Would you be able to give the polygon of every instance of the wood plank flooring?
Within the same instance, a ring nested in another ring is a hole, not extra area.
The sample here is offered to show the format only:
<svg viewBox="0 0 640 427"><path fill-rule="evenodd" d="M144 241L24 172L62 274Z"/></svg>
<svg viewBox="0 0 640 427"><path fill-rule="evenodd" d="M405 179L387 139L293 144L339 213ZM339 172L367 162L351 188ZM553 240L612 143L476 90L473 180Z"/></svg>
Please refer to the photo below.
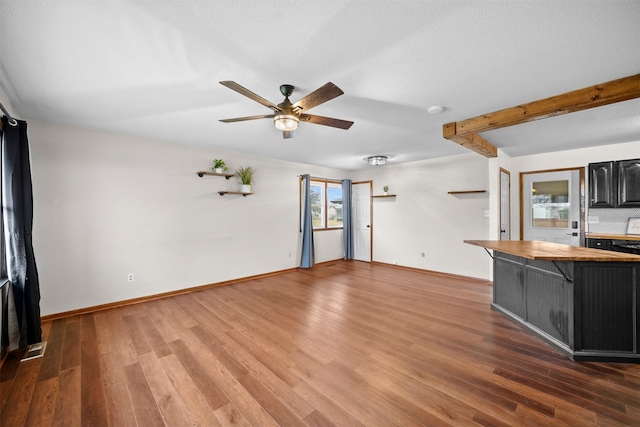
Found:
<svg viewBox="0 0 640 427"><path fill-rule="evenodd" d="M491 288L489 284L377 264L339 261L316 267L144 303L45 322L42 329L48 344L44 357L19 363L19 355L9 355L0 374L1 426L359 426L640 426L640 364L574 363L490 308Z"/></svg>

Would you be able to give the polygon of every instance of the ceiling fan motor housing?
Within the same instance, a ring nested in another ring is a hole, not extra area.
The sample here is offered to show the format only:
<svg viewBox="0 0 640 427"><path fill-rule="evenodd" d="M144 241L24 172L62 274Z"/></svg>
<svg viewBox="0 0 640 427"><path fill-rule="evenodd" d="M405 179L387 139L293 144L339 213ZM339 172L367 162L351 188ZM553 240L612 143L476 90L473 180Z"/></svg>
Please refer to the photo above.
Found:
<svg viewBox="0 0 640 427"><path fill-rule="evenodd" d="M282 94L284 96L288 98L292 94L294 90L294 86L289 84L284 84L280 86L280 91Z"/></svg>

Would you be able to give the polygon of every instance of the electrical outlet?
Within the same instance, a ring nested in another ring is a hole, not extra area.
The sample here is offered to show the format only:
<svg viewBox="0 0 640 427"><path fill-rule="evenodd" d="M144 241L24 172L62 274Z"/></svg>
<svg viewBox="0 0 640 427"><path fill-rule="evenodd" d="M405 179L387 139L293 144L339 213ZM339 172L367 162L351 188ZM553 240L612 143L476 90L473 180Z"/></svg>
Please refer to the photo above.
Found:
<svg viewBox="0 0 640 427"><path fill-rule="evenodd" d="M127 279L128 282L133 282L134 280L134 275L135 274L132 273L128 274Z"/></svg>

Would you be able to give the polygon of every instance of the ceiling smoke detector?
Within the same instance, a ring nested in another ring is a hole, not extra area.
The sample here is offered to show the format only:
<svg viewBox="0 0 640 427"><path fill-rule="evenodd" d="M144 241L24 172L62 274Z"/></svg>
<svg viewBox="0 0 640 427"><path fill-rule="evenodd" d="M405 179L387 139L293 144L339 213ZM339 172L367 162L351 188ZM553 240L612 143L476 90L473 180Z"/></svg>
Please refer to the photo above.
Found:
<svg viewBox="0 0 640 427"><path fill-rule="evenodd" d="M427 109L429 114L437 114L441 113L444 109L444 107L442 106L432 106Z"/></svg>

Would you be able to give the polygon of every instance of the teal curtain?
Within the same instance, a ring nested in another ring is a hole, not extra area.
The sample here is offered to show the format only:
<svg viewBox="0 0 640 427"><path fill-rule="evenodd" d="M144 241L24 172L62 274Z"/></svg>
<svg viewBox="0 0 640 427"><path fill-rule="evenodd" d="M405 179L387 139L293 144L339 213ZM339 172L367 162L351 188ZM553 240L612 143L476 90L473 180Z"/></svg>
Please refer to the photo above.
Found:
<svg viewBox="0 0 640 427"><path fill-rule="evenodd" d="M311 268L314 264L314 253L313 230L311 203L311 179L310 175L306 174L302 176L302 222L301 220L302 244L301 259L300 268Z"/></svg>
<svg viewBox="0 0 640 427"><path fill-rule="evenodd" d="M352 202L351 204L352 195L351 180L345 178L342 182L343 215L343 241L344 259L354 259L354 236L352 216Z"/></svg>

